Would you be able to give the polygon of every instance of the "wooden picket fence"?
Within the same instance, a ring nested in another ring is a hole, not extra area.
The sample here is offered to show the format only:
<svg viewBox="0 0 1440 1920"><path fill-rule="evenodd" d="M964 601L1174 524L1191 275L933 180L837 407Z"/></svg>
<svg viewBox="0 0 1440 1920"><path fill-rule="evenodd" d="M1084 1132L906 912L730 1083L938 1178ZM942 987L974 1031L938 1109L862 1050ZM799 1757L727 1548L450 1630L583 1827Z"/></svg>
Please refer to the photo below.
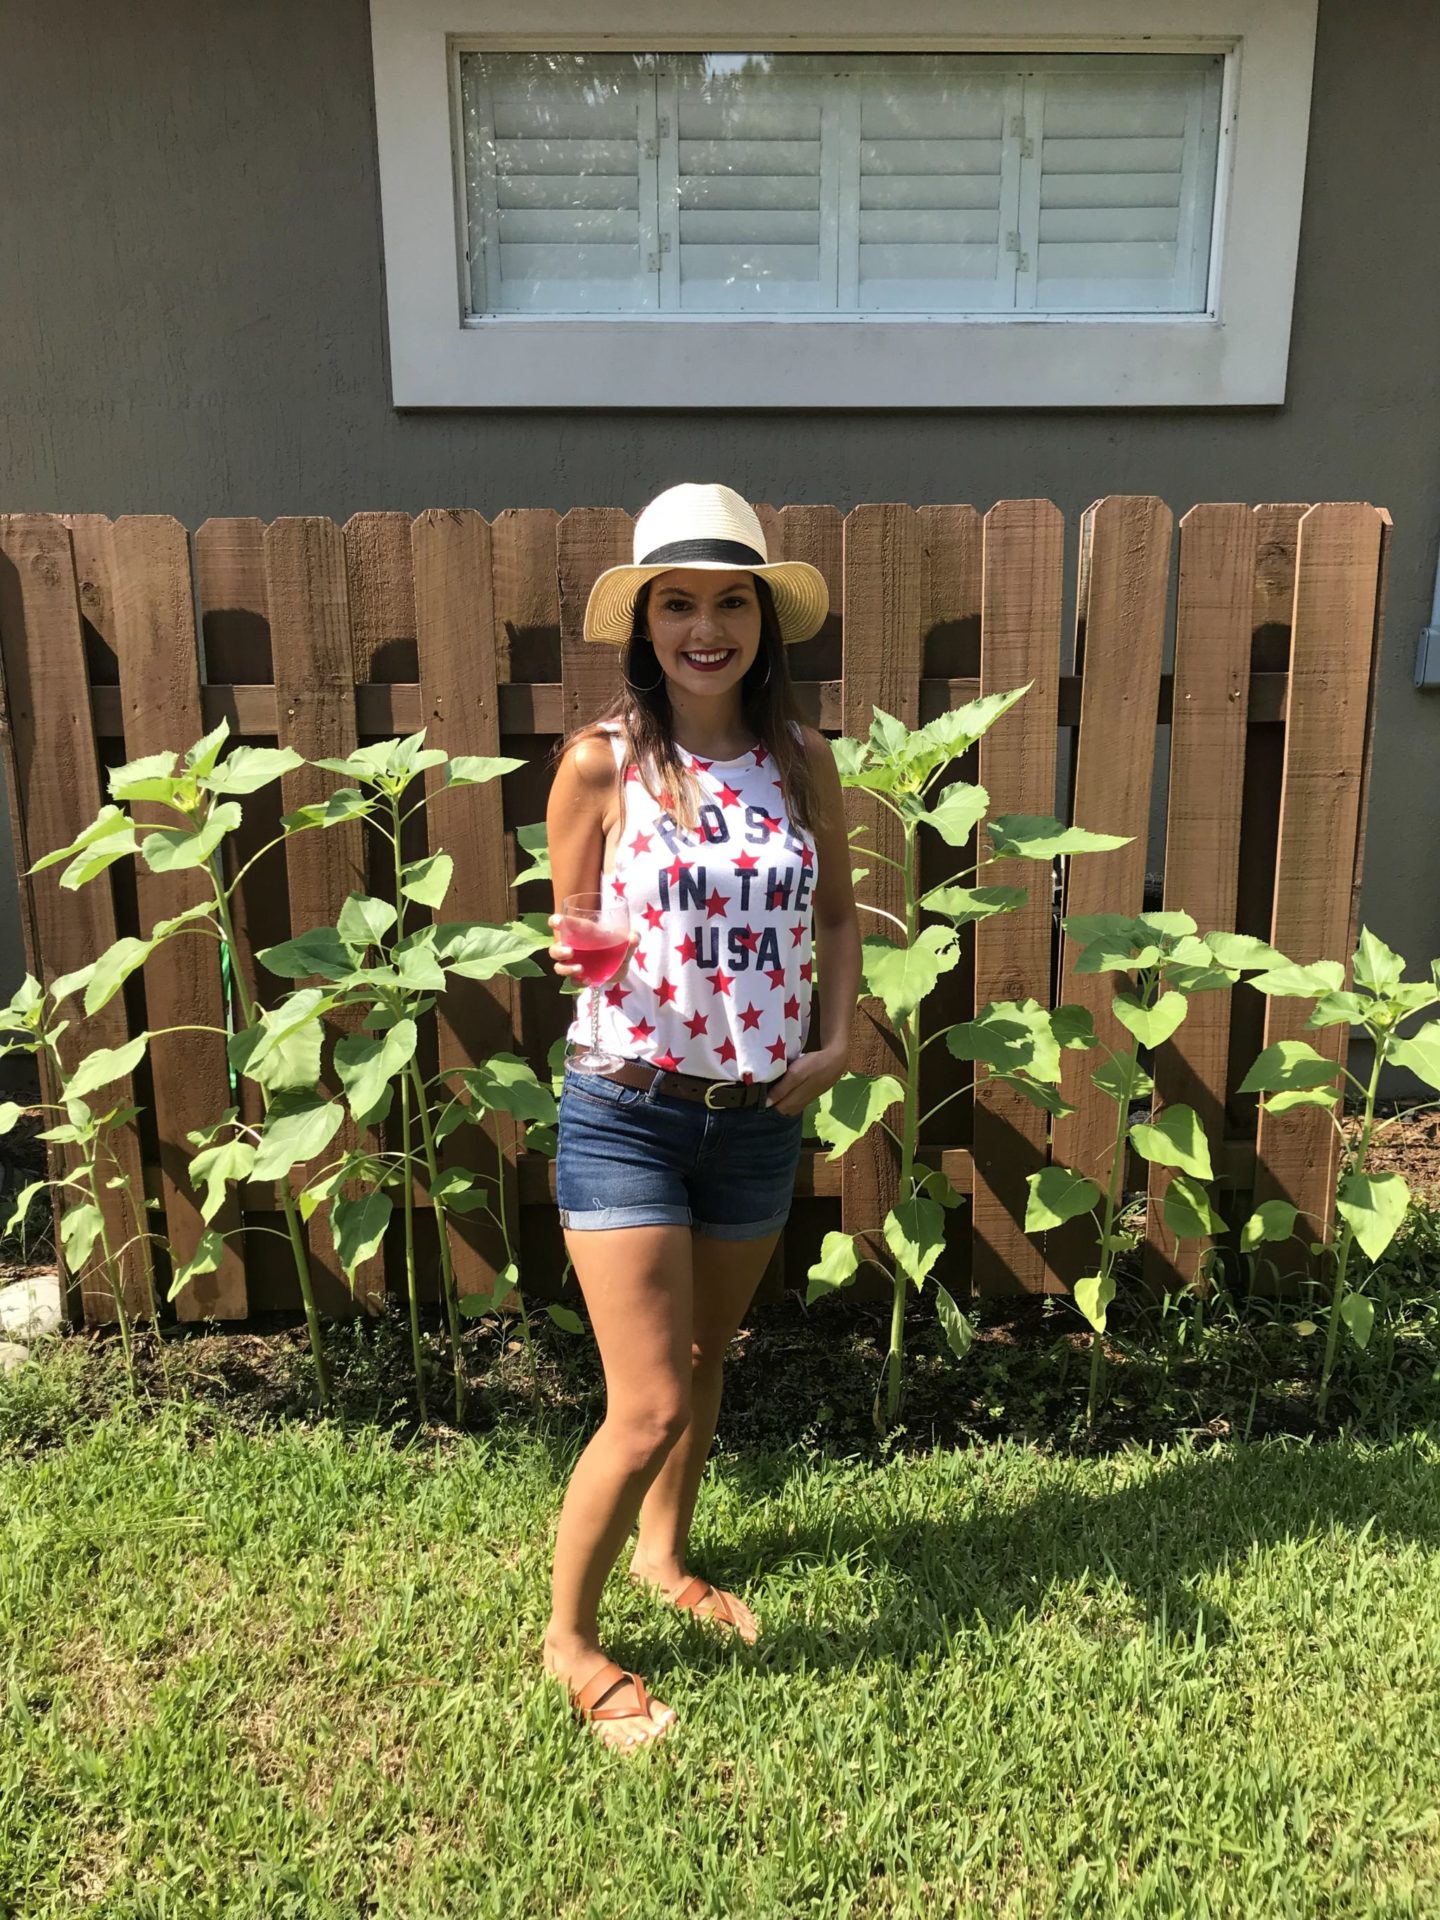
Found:
<svg viewBox="0 0 1440 1920"><path fill-rule="evenodd" d="M789 654L805 715L825 731L864 734L877 707L915 725L977 695L1031 682L1031 691L954 771L987 787L995 812L1053 813L1133 838L1124 850L1074 862L1062 907L1072 913L1185 907L1201 925L1259 933L1301 962L1348 955L1355 932L1389 516L1366 504L1198 505L1179 524L1157 498L1110 496L1079 522L1073 652L1062 642L1066 526L1049 501L1002 501L983 516L967 505L760 508L774 552L814 563L829 581L833 612L822 632ZM107 767L192 741L224 716L238 739L328 756L423 726L447 752L518 755L528 764L498 784L433 796L429 832L457 862L444 917L501 920L550 905L547 887L513 890L516 826L543 819L553 743L610 695L617 657L580 637L585 596L598 571L630 556L632 519L619 509L359 515L340 527L325 518L211 519L193 537L170 517L16 516L0 521L0 632L6 763L18 870L75 836L102 804ZM1323 1216L1336 1162L1329 1116L1304 1109L1255 1127L1254 1101L1232 1092L1259 1047L1299 1031L1307 1006L1242 990L1203 996L1155 1062L1156 1100L1197 1107L1234 1209L1276 1195ZM950 1099L925 1146L971 1203L953 1216L940 1272L952 1290L994 1295L1058 1290L1074 1278L1084 1249L1073 1227L1036 1241L1022 1232L1025 1177L1047 1157L1042 1117L1003 1087ZM185 1138L231 1102L222 1038L205 1032L157 1038L132 1090L142 1115L122 1143L122 1163L153 1200L168 1243L186 1258L201 1230ZM930 1017L948 1024L991 1000L1082 1001L1108 1039L1107 983L1078 974L1042 869L1028 867L1029 905L967 932L963 965L942 980ZM195 875L151 875L122 862L78 894L59 890L57 867L21 882L30 968L50 979L198 897ZM356 823L301 838L260 861L239 890L242 966L257 948L332 919L350 889L384 893L383 869ZM892 1144L878 1128L837 1164L807 1144L791 1223L766 1287L798 1283L828 1227L876 1233L896 1177ZM441 1003L428 1057L457 1067L514 1047L541 1071L569 1007L550 979L457 984ZM142 1028L226 1024L212 943L171 941L69 1044L114 1046ZM461 1131L469 1153L501 1155L528 1288L553 1295L564 1265L550 1160L517 1151L512 1127L495 1139ZM285 1247L274 1235L249 1234L179 1299L181 1317L233 1319L296 1302ZM1103 1179L1114 1115L1069 1054L1065 1091L1078 1110L1056 1127L1055 1157ZM333 782L306 769L248 803L243 854ZM876 1002L857 1011L851 1064L867 1072L894 1066L893 1037ZM489 1282L499 1248L472 1219L456 1223L462 1293ZM1191 1276L1199 1247L1163 1245L1154 1203L1146 1269L1157 1285ZM353 1305L319 1218L309 1248L323 1301L335 1312ZM964 1086L970 1069L937 1047L926 1051L921 1109ZM1152 788L1169 739L1164 873L1146 867ZM220 1225L277 1226L274 1191L252 1182ZM872 846L894 854L893 821L867 795L851 794L852 821L869 820ZM893 913L899 875L877 863L860 893ZM970 856L927 846L923 885L948 880ZM106 1291L87 1273L78 1288L87 1320L111 1317ZM373 1309L387 1282L378 1257L354 1294ZM1348 1031L1340 1025L1307 1037L1338 1056ZM1165 1170L1135 1168L1158 1203Z"/></svg>

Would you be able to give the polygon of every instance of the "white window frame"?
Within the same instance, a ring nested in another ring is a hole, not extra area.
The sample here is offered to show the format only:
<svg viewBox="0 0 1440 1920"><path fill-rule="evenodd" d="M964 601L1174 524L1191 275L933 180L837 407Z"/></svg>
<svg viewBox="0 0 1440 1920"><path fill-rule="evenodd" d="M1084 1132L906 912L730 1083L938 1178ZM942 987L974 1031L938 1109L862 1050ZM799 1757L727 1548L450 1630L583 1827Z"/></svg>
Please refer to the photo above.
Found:
<svg viewBox="0 0 1440 1920"><path fill-rule="evenodd" d="M1271 405L1283 402L1300 225L1318 0L1026 0L888 0L889 32L874 33L875 0L734 0L720 11L684 0L503 0L370 0L393 400L396 407L753 409ZM464 189L458 91L458 51L479 46L497 50L845 50L857 52L1200 52L1226 55L1209 310L1202 314L831 315L594 317L467 316Z"/></svg>

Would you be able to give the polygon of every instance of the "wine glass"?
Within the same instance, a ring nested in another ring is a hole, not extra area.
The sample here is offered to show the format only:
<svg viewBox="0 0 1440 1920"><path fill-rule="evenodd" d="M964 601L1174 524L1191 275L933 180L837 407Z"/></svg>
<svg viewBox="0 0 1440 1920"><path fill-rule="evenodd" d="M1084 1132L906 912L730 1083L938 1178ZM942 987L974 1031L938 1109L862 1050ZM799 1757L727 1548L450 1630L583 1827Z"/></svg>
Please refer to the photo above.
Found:
<svg viewBox="0 0 1440 1920"><path fill-rule="evenodd" d="M617 974L630 952L630 916L625 902L593 890L566 896L562 901L557 936L559 943L570 947L581 978L591 988L591 1035L589 1048L567 1056L566 1064L581 1073L608 1073L621 1064L620 1057L599 1047L599 1010L601 986Z"/></svg>

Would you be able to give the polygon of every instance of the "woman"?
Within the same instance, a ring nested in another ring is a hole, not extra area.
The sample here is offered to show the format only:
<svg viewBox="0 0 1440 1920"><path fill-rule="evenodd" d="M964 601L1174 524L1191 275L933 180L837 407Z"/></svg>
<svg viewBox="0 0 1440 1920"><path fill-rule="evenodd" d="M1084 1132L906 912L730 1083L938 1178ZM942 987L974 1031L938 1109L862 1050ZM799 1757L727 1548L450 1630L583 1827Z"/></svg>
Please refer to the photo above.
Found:
<svg viewBox="0 0 1440 1920"><path fill-rule="evenodd" d="M555 899L603 888L626 899L633 931L626 967L601 995L600 1046L623 1060L609 1075L567 1070L560 1103L557 1191L568 1252L584 1295L606 1375L607 1415L577 1464L559 1518L545 1664L607 1745L632 1748L661 1736L676 1716L602 1652L597 1618L604 1583L639 1516L631 1574L673 1604L755 1639L758 1624L744 1603L695 1576L685 1555L693 1508L718 1416L723 1358L773 1252L793 1196L803 1109L842 1077L860 978L860 944L839 778L828 742L798 721L784 648L817 632L828 610L823 576L804 563L769 563L757 516L730 488L683 484L657 497L635 523L634 564L601 575L586 606L585 639L622 648L622 686L604 717L565 743L547 807ZM815 934L825 967L820 1046L807 1052ZM571 947L550 946L557 974L575 976ZM570 1039L588 1040L587 997L581 996Z"/></svg>

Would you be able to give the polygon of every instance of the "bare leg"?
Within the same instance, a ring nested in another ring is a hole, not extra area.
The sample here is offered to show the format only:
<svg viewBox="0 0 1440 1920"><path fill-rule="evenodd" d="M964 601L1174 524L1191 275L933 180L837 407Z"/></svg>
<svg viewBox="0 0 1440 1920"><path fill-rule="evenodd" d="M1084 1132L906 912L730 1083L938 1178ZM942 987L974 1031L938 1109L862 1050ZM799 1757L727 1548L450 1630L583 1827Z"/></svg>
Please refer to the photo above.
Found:
<svg viewBox="0 0 1440 1920"><path fill-rule="evenodd" d="M556 1538L550 1622L545 1641L546 1667L578 1688L605 1662L598 1631L598 1609L605 1582L635 1521L643 1496L689 1422L692 1331L691 1232L686 1226L566 1232L566 1243L587 1307L604 1368L607 1396L606 1417L578 1460L564 1500ZM656 1719L597 1723L594 1730L612 1744L629 1745L673 1720L672 1710L653 1701Z"/></svg>
<svg viewBox="0 0 1440 1920"><path fill-rule="evenodd" d="M698 1491L714 1435L722 1392L724 1356L748 1308L780 1236L776 1233L759 1240L735 1242L693 1234L694 1320L689 1422L647 1492L641 1510L639 1535L631 1565L631 1573L673 1595L691 1578L685 1555ZM733 1596L728 1596L732 1609L741 1617L739 1629L748 1640L755 1636L755 1617Z"/></svg>

